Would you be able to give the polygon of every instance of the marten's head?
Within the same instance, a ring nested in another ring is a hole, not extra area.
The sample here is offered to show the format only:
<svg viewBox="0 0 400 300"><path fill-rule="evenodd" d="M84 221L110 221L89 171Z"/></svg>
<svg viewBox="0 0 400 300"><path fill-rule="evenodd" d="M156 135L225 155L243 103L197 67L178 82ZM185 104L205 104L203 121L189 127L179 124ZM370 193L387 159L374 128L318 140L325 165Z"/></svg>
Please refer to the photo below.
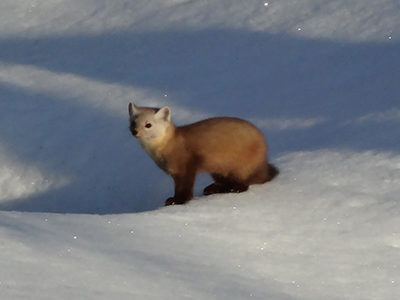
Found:
<svg viewBox="0 0 400 300"><path fill-rule="evenodd" d="M129 102L130 129L131 132L134 137L145 143L151 142L156 139L161 138L165 135L167 129L171 124L170 110L168 107L158 108L143 107L139 107Z"/></svg>

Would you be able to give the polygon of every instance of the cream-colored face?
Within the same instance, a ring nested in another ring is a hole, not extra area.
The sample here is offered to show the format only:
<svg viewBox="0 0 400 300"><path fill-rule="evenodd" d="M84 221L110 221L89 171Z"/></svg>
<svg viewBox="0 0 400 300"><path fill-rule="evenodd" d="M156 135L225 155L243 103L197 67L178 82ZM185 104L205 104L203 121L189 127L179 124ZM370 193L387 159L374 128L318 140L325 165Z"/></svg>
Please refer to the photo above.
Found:
<svg viewBox="0 0 400 300"><path fill-rule="evenodd" d="M168 107L159 108L142 107L138 107L129 103L130 126L130 130L133 136L137 138L142 142L147 144L153 140L164 136L167 129L170 125L171 122L170 117L170 111Z"/></svg>

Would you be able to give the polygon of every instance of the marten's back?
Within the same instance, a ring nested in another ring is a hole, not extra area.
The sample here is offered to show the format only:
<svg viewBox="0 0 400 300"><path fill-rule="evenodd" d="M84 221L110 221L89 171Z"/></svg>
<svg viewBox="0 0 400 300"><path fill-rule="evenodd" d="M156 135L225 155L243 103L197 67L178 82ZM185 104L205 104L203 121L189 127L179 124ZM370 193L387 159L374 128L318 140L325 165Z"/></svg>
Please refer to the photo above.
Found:
<svg viewBox="0 0 400 300"><path fill-rule="evenodd" d="M177 128L177 134L182 136L185 143L185 148L197 156L201 160L200 171L215 173L227 176L233 174L241 179L247 179L259 166L265 166L266 162L267 146L263 134L251 123L241 119L225 117L208 119L195 123Z"/></svg>

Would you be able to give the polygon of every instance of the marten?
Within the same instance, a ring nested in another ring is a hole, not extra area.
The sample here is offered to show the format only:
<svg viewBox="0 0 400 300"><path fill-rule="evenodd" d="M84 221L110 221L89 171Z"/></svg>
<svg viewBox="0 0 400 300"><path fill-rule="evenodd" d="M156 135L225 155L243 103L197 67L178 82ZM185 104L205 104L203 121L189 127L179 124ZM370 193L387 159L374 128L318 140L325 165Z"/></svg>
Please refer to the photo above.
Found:
<svg viewBox="0 0 400 300"><path fill-rule="evenodd" d="M206 119L189 125L176 127L171 120L171 113L168 107L157 108L147 107L138 107L129 103L130 130L133 136L138 140L145 151L163 171L172 176L175 186L174 196L167 199L164 205L184 204L193 198L193 190L196 174L200 172L210 173L215 182L204 188L203 195L232 192L239 193L248 190L249 185L256 184L261 184L271 180L280 172L274 165L268 163L267 156L268 147L263 135L259 129L249 122L241 119L230 117L219 117Z"/></svg>

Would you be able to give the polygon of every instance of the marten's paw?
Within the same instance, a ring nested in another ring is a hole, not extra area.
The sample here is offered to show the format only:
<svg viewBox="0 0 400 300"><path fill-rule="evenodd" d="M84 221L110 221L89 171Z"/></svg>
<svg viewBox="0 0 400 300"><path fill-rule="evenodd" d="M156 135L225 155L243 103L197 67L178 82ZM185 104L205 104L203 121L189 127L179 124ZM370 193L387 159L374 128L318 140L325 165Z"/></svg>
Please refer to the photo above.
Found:
<svg viewBox="0 0 400 300"><path fill-rule="evenodd" d="M210 195L218 193L228 192L228 190L224 191L223 192L223 188L221 184L213 183L209 185L203 190L203 195Z"/></svg>
<svg viewBox="0 0 400 300"><path fill-rule="evenodd" d="M175 204L175 199L172 197L168 198L165 202L165 206L168 206L177 204L176 202Z"/></svg>
<svg viewBox="0 0 400 300"><path fill-rule="evenodd" d="M210 195L220 193L228 193L233 192L233 191L229 185L225 185L217 182L215 182L204 188L203 193L203 195Z"/></svg>
<svg viewBox="0 0 400 300"><path fill-rule="evenodd" d="M190 200L191 199L184 199L172 197L168 198L165 202L165 206L176 205L180 205L184 204Z"/></svg>
<svg viewBox="0 0 400 300"><path fill-rule="evenodd" d="M248 190L248 186L243 184L232 182L231 183L226 185L218 183L213 183L206 187L203 191L203 195L210 195L220 193L240 193Z"/></svg>

